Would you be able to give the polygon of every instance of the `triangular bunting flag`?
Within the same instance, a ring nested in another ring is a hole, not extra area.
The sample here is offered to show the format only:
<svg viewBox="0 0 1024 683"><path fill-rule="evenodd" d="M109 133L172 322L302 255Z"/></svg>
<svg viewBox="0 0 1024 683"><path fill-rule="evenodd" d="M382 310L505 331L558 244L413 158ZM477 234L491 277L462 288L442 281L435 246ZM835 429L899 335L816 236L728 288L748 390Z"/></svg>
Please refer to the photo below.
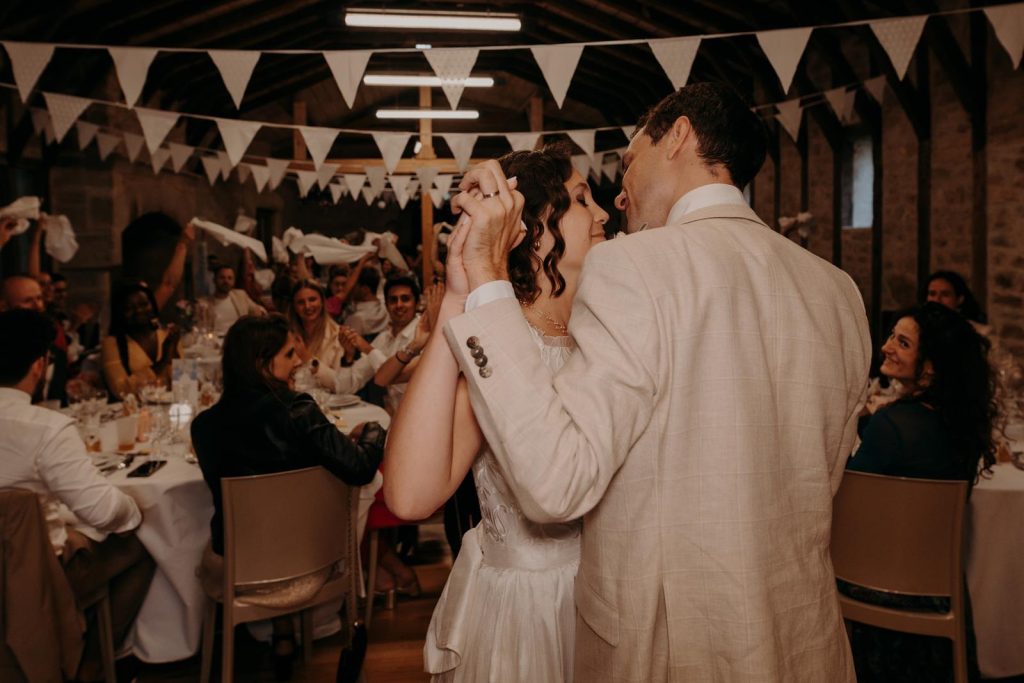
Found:
<svg viewBox="0 0 1024 683"><path fill-rule="evenodd" d="M452 151L457 166L461 171L465 171L471 159L473 147L475 146L478 136L477 134L456 134L448 133L441 135Z"/></svg>
<svg viewBox="0 0 1024 683"><path fill-rule="evenodd" d="M631 140L636 129L636 125L629 125L627 126L622 126L620 127L627 140Z"/></svg>
<svg viewBox="0 0 1024 683"><path fill-rule="evenodd" d="M170 157L170 153L169 149L163 148L158 148L150 152L150 159L154 174L158 174Z"/></svg>
<svg viewBox="0 0 1024 683"><path fill-rule="evenodd" d="M186 164L194 151L194 147L178 143L170 142L169 149L172 163L172 167L175 173L180 173L185 164Z"/></svg>
<svg viewBox="0 0 1024 683"><path fill-rule="evenodd" d="M434 185L443 195L448 194L454 179L454 175L450 174L445 174L443 175L438 175L434 180Z"/></svg>
<svg viewBox="0 0 1024 683"><path fill-rule="evenodd" d="M140 153L145 141L143 136L131 133L123 133L129 161L135 162Z"/></svg>
<svg viewBox="0 0 1024 683"><path fill-rule="evenodd" d="M110 47L108 50L114 62L120 85L129 108L133 108L142 91L151 64L157 53L157 49L151 48L120 48Z"/></svg>
<svg viewBox="0 0 1024 683"><path fill-rule="evenodd" d="M921 15L897 19L874 22L870 23L870 27L889 57L893 67L900 79L904 78L910 61L916 48L928 15Z"/></svg>
<svg viewBox="0 0 1024 683"><path fill-rule="evenodd" d="M371 187L367 187L362 189L362 196L367 206L370 206L377 195L373 191Z"/></svg>
<svg viewBox="0 0 1024 683"><path fill-rule="evenodd" d="M84 121L77 121L75 125L76 127L79 149L84 150L95 137L99 129L98 125Z"/></svg>
<svg viewBox="0 0 1024 683"><path fill-rule="evenodd" d="M352 107L361 80L372 51L326 51L322 53L330 69L348 107Z"/></svg>
<svg viewBox="0 0 1024 683"><path fill-rule="evenodd" d="M422 187L429 188L432 186L434 179L437 175L438 169L432 166L422 166L415 171Z"/></svg>
<svg viewBox="0 0 1024 683"><path fill-rule="evenodd" d="M241 106L245 91L250 80L255 66L260 57L261 53L257 51L233 50L211 50L207 52L211 59L217 67L226 86L237 108Z"/></svg>
<svg viewBox="0 0 1024 683"><path fill-rule="evenodd" d="M373 197L379 196L384 190L386 182L386 169L381 166L368 166L364 169L369 183L369 187L373 194Z"/></svg>
<svg viewBox="0 0 1024 683"><path fill-rule="evenodd" d="M866 90L869 92L879 105L883 104L886 83L884 76L878 76L863 82L863 84Z"/></svg>
<svg viewBox="0 0 1024 683"><path fill-rule="evenodd" d="M44 92L43 95L53 124L56 141L60 142L87 107L91 104L94 100L77 97Z"/></svg>
<svg viewBox="0 0 1024 683"><path fill-rule="evenodd" d="M775 70L781 83L783 92L788 92L794 75L813 29L809 27L758 32L756 36L762 49Z"/></svg>
<svg viewBox="0 0 1024 683"><path fill-rule="evenodd" d="M574 168L578 171L580 175L586 178L590 172L591 168L591 157L586 154L575 155L570 158Z"/></svg>
<svg viewBox="0 0 1024 683"><path fill-rule="evenodd" d="M258 192L262 192L266 187L270 177L270 169L266 166L251 165L250 168L255 185Z"/></svg>
<svg viewBox="0 0 1024 683"><path fill-rule="evenodd" d="M217 118L216 121L231 167L237 166L243 158L245 153L262 124L257 122Z"/></svg>
<svg viewBox="0 0 1024 683"><path fill-rule="evenodd" d="M3 41L3 45L7 52L10 61L15 82L22 102L26 103L41 74L52 57L55 45L43 43L33 43L9 41Z"/></svg>
<svg viewBox="0 0 1024 683"><path fill-rule="evenodd" d="M824 95L837 116L842 123L849 123L853 108L856 90L849 91L844 87L840 87L825 91Z"/></svg>
<svg viewBox="0 0 1024 683"><path fill-rule="evenodd" d="M443 204L444 198L444 194L440 189L434 188L429 189L429 194L431 198L433 204L436 209L441 209Z"/></svg>
<svg viewBox="0 0 1024 683"><path fill-rule="evenodd" d="M269 189L272 191L277 189L284 177L291 163L291 160L279 159L275 159L267 158L266 162L269 172Z"/></svg>
<svg viewBox="0 0 1024 683"><path fill-rule="evenodd" d="M478 48L437 48L422 51L436 74L441 80L443 90L450 104L452 110L456 109L465 86L465 82L474 67L479 52Z"/></svg>
<svg viewBox="0 0 1024 683"><path fill-rule="evenodd" d="M246 163L239 163L236 167L239 183L243 184L249 179L251 172L251 165Z"/></svg>
<svg viewBox="0 0 1024 683"><path fill-rule="evenodd" d="M220 176L221 172L221 168L219 160L216 157L203 155L200 159L206 175L211 186L214 185Z"/></svg>
<svg viewBox="0 0 1024 683"><path fill-rule="evenodd" d="M144 135L147 147L151 154L162 145L167 135L177 122L179 118L179 113L138 107L135 111Z"/></svg>
<svg viewBox="0 0 1024 683"><path fill-rule="evenodd" d="M674 88L679 89L686 85L701 41L701 37L683 37L647 41L650 47L660 65L670 80Z"/></svg>
<svg viewBox="0 0 1024 683"><path fill-rule="evenodd" d="M46 109L40 108L30 108L30 115L33 127L34 133L38 135L42 135L44 134L49 123L49 113Z"/></svg>
<svg viewBox="0 0 1024 683"><path fill-rule="evenodd" d="M367 178L366 174L344 174L343 178L350 194L355 198L357 198Z"/></svg>
<svg viewBox="0 0 1024 683"><path fill-rule="evenodd" d="M594 147L595 129L583 130L573 130L567 131L568 136L589 156L594 157Z"/></svg>
<svg viewBox="0 0 1024 683"><path fill-rule="evenodd" d="M338 135L339 131L336 129L317 127L300 126L299 128L306 146L314 163L315 168L319 169L326 159Z"/></svg>
<svg viewBox="0 0 1024 683"><path fill-rule="evenodd" d="M992 25L997 38L1008 54L1014 69L1017 69L1020 64L1024 50L1024 2L1016 4L983 8L984 12Z"/></svg>
<svg viewBox="0 0 1024 683"><path fill-rule="evenodd" d="M234 167L230 157L225 151L218 150L215 153L220 164L221 176L224 180L228 180Z"/></svg>
<svg viewBox="0 0 1024 683"><path fill-rule="evenodd" d="M389 181L400 207L404 209L408 199L409 192L408 192L410 183L413 177L410 175L389 175Z"/></svg>
<svg viewBox="0 0 1024 683"><path fill-rule="evenodd" d="M316 171L317 183L321 189L325 189L329 183L333 180L338 169L338 164L325 164Z"/></svg>
<svg viewBox="0 0 1024 683"><path fill-rule="evenodd" d="M114 150L120 144L122 140L120 136L101 132L97 133L97 145L101 160L105 161Z"/></svg>
<svg viewBox="0 0 1024 683"><path fill-rule="evenodd" d="M614 183L616 179L618 170L619 162L618 160L614 160L603 163L601 167L602 174Z"/></svg>
<svg viewBox="0 0 1024 683"><path fill-rule="evenodd" d="M580 44L566 44L564 45L532 46L531 51L559 108L562 107L569 86L579 61L584 45Z"/></svg>
<svg viewBox="0 0 1024 683"><path fill-rule="evenodd" d="M382 155L385 167L389 173L394 172L404 152L411 134L407 133L392 133L374 132L372 135Z"/></svg>
<svg viewBox="0 0 1024 683"><path fill-rule="evenodd" d="M532 151L535 147L540 133L536 132L531 132L527 133L509 133L505 135L513 151Z"/></svg>
<svg viewBox="0 0 1024 683"><path fill-rule="evenodd" d="M802 107L799 99L795 99L776 103L777 111L776 118L793 140L794 142L797 140L802 121Z"/></svg>
<svg viewBox="0 0 1024 683"><path fill-rule="evenodd" d="M345 188L341 184L335 183L331 183L328 187L332 196L334 204L338 204L345 193Z"/></svg>
<svg viewBox="0 0 1024 683"><path fill-rule="evenodd" d="M311 189L317 182L317 171L297 170L297 182L301 197L306 197Z"/></svg>

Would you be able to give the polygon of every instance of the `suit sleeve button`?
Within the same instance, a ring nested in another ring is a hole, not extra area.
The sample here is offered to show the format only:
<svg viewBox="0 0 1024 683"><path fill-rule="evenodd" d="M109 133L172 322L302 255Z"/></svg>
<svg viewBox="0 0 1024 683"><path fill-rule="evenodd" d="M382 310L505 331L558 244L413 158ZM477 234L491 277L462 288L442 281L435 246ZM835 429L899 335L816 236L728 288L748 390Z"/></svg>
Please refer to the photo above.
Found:
<svg viewBox="0 0 1024 683"><path fill-rule="evenodd" d="M466 341L468 348L473 349L479 348L479 339L475 336L470 336Z"/></svg>
<svg viewBox="0 0 1024 683"><path fill-rule="evenodd" d="M483 366L485 367L480 367L479 372L480 376L485 379L490 377L493 373L493 369L487 366Z"/></svg>
<svg viewBox="0 0 1024 683"><path fill-rule="evenodd" d="M486 366L488 362L488 358L484 355L475 358L475 363L478 367L482 368Z"/></svg>

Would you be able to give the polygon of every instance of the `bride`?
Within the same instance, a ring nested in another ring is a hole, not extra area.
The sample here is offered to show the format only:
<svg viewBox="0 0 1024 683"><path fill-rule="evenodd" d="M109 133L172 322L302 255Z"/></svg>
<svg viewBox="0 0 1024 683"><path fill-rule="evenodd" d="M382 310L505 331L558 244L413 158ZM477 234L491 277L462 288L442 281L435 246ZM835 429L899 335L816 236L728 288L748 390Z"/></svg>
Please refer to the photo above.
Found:
<svg viewBox="0 0 1024 683"><path fill-rule="evenodd" d="M431 336L390 431L384 462L385 499L393 512L407 519L426 518L446 502L472 467L482 512L482 523L465 534L462 547L432 618L425 645L425 667L435 681L572 681L575 617L573 587L580 554L580 522L540 525L525 518L507 485L473 415L466 383L441 332ZM582 263L592 244L602 241L608 214L593 201L587 180L574 170L567 152L557 147L540 151L511 153L498 160L505 175L517 179L516 189L524 196L523 233L508 255L508 275L542 356L553 372L560 368L575 347L566 329ZM464 310L468 286L460 258L469 220L463 219L449 238L446 291L432 329L436 331Z"/></svg>

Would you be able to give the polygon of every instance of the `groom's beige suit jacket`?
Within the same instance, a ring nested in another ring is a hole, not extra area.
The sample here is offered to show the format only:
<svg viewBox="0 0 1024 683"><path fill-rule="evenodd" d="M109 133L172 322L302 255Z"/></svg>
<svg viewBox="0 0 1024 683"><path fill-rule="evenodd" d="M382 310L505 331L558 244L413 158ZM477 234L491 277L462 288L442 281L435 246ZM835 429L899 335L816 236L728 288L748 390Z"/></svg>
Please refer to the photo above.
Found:
<svg viewBox="0 0 1024 683"><path fill-rule="evenodd" d="M539 522L584 518L581 562L576 587L577 614L576 681L771 681L827 683L855 680L829 556L832 501L855 437L856 416L866 392L870 342L863 302L848 275L771 230L745 205L719 205L687 214L680 223L599 244L587 256L569 326L579 348L554 377L542 362L516 300L506 298L486 304L452 320L444 330L467 378L476 417L526 515Z"/></svg>

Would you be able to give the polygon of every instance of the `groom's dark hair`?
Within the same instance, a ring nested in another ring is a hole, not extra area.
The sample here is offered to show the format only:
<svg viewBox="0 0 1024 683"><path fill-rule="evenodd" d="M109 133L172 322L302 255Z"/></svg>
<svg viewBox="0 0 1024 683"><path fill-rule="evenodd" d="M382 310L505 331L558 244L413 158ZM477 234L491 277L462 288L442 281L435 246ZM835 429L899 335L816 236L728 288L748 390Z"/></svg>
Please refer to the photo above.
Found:
<svg viewBox="0 0 1024 683"><path fill-rule="evenodd" d="M721 83L704 82L687 85L661 100L640 118L635 134L646 133L654 145L658 144L679 117L684 116L688 118L697 138L700 157L709 165L723 165L728 171L734 184L740 188L745 187L761 168L766 155L767 137L764 124L732 87Z"/></svg>

